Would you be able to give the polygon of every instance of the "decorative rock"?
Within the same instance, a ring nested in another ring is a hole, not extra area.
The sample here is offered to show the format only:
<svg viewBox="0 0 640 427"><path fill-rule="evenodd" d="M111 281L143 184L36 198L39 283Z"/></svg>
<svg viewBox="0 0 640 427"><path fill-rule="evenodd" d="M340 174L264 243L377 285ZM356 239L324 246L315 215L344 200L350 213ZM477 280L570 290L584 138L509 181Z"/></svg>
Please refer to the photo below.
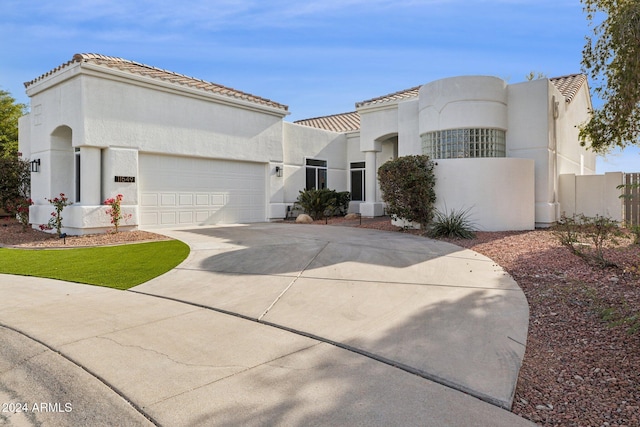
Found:
<svg viewBox="0 0 640 427"><path fill-rule="evenodd" d="M343 217L347 220L353 220L358 219L359 215L355 213L350 213Z"/></svg>
<svg viewBox="0 0 640 427"><path fill-rule="evenodd" d="M300 214L296 219L296 223L300 223L307 224L313 223L313 220L309 215L305 214Z"/></svg>

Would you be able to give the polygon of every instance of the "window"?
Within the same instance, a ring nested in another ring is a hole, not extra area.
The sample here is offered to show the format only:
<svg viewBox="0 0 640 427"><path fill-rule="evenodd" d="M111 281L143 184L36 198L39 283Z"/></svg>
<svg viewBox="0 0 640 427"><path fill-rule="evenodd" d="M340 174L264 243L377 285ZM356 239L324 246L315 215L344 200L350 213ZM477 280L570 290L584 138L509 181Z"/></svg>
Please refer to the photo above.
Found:
<svg viewBox="0 0 640 427"><path fill-rule="evenodd" d="M498 129L475 128L471 129L454 129L431 132L421 135L423 153L433 159L470 158L495 157L505 157L506 153L506 140L505 131Z"/></svg>
<svg viewBox="0 0 640 427"><path fill-rule="evenodd" d="M327 188L327 161L323 160L310 159L306 159L306 189L322 189Z"/></svg>
<svg viewBox="0 0 640 427"><path fill-rule="evenodd" d="M364 201L365 189L365 162L355 162L350 164L351 184L351 200L356 201Z"/></svg>
<svg viewBox="0 0 640 427"><path fill-rule="evenodd" d="M80 152L80 148L74 148L75 160L75 201L76 203L80 202L81 179L80 160L81 162Z"/></svg>

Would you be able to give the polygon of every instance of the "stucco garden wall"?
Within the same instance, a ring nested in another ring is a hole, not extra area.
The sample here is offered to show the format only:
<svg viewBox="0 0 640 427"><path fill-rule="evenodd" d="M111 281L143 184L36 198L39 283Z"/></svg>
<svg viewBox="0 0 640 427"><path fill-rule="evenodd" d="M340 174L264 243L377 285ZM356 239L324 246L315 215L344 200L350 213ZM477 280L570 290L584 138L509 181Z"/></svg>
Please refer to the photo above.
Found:
<svg viewBox="0 0 640 427"><path fill-rule="evenodd" d="M569 217L582 214L588 216L593 217L597 215L607 217L617 221L622 221L623 217L623 205L622 201L619 197L621 190L615 187L623 184L623 172L613 172L602 175L586 175L564 174L560 176L561 212Z"/></svg>
<svg viewBox="0 0 640 427"><path fill-rule="evenodd" d="M535 226L534 193L534 167L533 160L508 158L482 158L478 159L454 159L438 160L435 168L436 182L436 207L442 212L464 209L468 209L471 220L480 231L532 230Z"/></svg>

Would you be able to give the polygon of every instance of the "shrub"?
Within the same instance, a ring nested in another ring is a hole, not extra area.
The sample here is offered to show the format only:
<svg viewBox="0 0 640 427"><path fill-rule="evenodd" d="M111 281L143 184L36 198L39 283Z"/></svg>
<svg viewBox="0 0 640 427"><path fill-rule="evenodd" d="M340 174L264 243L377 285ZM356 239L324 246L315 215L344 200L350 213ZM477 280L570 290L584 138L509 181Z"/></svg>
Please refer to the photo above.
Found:
<svg viewBox="0 0 640 427"><path fill-rule="evenodd" d="M433 216L436 197L434 188L435 184L434 164L426 155L414 155L401 157L384 163L378 170L378 176L383 200L387 203L386 211L396 219L402 219L420 224L425 231Z"/></svg>
<svg viewBox="0 0 640 427"><path fill-rule="evenodd" d="M53 199L45 199L54 206L54 210L51 214L51 216L47 224L42 224L39 226L41 230L50 230L55 228L58 236L61 236L62 223L63 219L62 214L63 208L74 203L71 202L70 203L64 193L60 193L60 197L56 197Z"/></svg>
<svg viewBox="0 0 640 427"><path fill-rule="evenodd" d="M9 213L16 214L8 204L14 206L18 200L24 200L29 199L30 191L30 181L31 175L29 162L15 157L4 158L0 157L0 208L4 208Z"/></svg>
<svg viewBox="0 0 640 427"><path fill-rule="evenodd" d="M350 192L338 192L328 189L312 189L308 190L300 191L296 204L300 206L306 214L310 215L315 221L326 216L331 216L337 214L341 214L347 210L350 199Z"/></svg>
<svg viewBox="0 0 640 427"><path fill-rule="evenodd" d="M615 266L615 263L606 259L604 250L607 245L612 244L616 244L616 237L621 236L621 232L618 226L618 222L610 218L597 215L594 217L589 217L582 214L569 217L563 215L555 228L554 232L561 244L567 247L575 254L583 258L586 262L595 264L603 268L608 267Z"/></svg>
<svg viewBox="0 0 640 427"><path fill-rule="evenodd" d="M333 214L336 215L340 215L342 216L347 214L349 208L349 204L351 200L351 196L349 191L344 191L342 192L337 192L336 209Z"/></svg>
<svg viewBox="0 0 640 427"><path fill-rule="evenodd" d="M629 225L626 227L633 237L633 243L636 244L640 245L640 225Z"/></svg>
<svg viewBox="0 0 640 427"><path fill-rule="evenodd" d="M475 237L475 226L469 218L469 209L452 210L447 212L445 208L445 212L440 212L439 210L435 210L434 215L434 219L429 233L434 237L441 237L456 238L471 239Z"/></svg>
<svg viewBox="0 0 640 427"><path fill-rule="evenodd" d="M123 198L123 194L119 194L114 198L109 198L102 202L110 207L106 209L106 214L110 217L111 223L115 228L115 232L117 234L121 219L128 220L133 215L129 214L123 214L121 208L121 203Z"/></svg>
<svg viewBox="0 0 640 427"><path fill-rule="evenodd" d="M11 215L15 215L18 221L22 226L23 231L27 229L29 225L29 208L33 203L32 199L23 197L18 197L12 201L8 201L5 206L5 210Z"/></svg>

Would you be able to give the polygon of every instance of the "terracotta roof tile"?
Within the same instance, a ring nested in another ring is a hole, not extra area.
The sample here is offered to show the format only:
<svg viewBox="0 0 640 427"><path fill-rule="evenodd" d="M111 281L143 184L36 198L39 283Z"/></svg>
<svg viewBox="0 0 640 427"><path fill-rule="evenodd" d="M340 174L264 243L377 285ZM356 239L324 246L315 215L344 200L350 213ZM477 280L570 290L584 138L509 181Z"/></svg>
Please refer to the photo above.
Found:
<svg viewBox="0 0 640 427"><path fill-rule="evenodd" d="M349 113L339 114L295 121L294 123L317 128L338 132L344 132L360 130L360 117L358 112L351 112ZM583 84L587 81L587 77L583 74L573 74L548 79L555 85L565 98L567 103L571 102ZM356 103L356 108L400 100L410 99L417 97L421 86L416 86L409 89L378 97L368 100Z"/></svg>
<svg viewBox="0 0 640 427"><path fill-rule="evenodd" d="M587 80L586 75L582 74L572 74L559 77L550 78L550 80L562 94L564 96L567 103L571 102L581 87Z"/></svg>
<svg viewBox="0 0 640 427"><path fill-rule="evenodd" d="M295 121L294 123L306 126L337 132L345 132L356 131L360 129L360 116L358 112L349 112L345 113L332 115Z"/></svg>
<svg viewBox="0 0 640 427"><path fill-rule="evenodd" d="M385 95L356 103L356 108L372 105L384 103L394 101L408 99L417 97L421 86L416 86L409 89L404 90Z"/></svg>
<svg viewBox="0 0 640 427"><path fill-rule="evenodd" d="M76 54L71 61L65 63L29 82L23 83L27 88L33 84L41 80L74 63L92 63L98 65L117 69L139 75L190 87L200 90L211 92L221 95L275 108L288 112L288 106L267 99L213 83L154 67L121 58L89 53L83 54Z"/></svg>

